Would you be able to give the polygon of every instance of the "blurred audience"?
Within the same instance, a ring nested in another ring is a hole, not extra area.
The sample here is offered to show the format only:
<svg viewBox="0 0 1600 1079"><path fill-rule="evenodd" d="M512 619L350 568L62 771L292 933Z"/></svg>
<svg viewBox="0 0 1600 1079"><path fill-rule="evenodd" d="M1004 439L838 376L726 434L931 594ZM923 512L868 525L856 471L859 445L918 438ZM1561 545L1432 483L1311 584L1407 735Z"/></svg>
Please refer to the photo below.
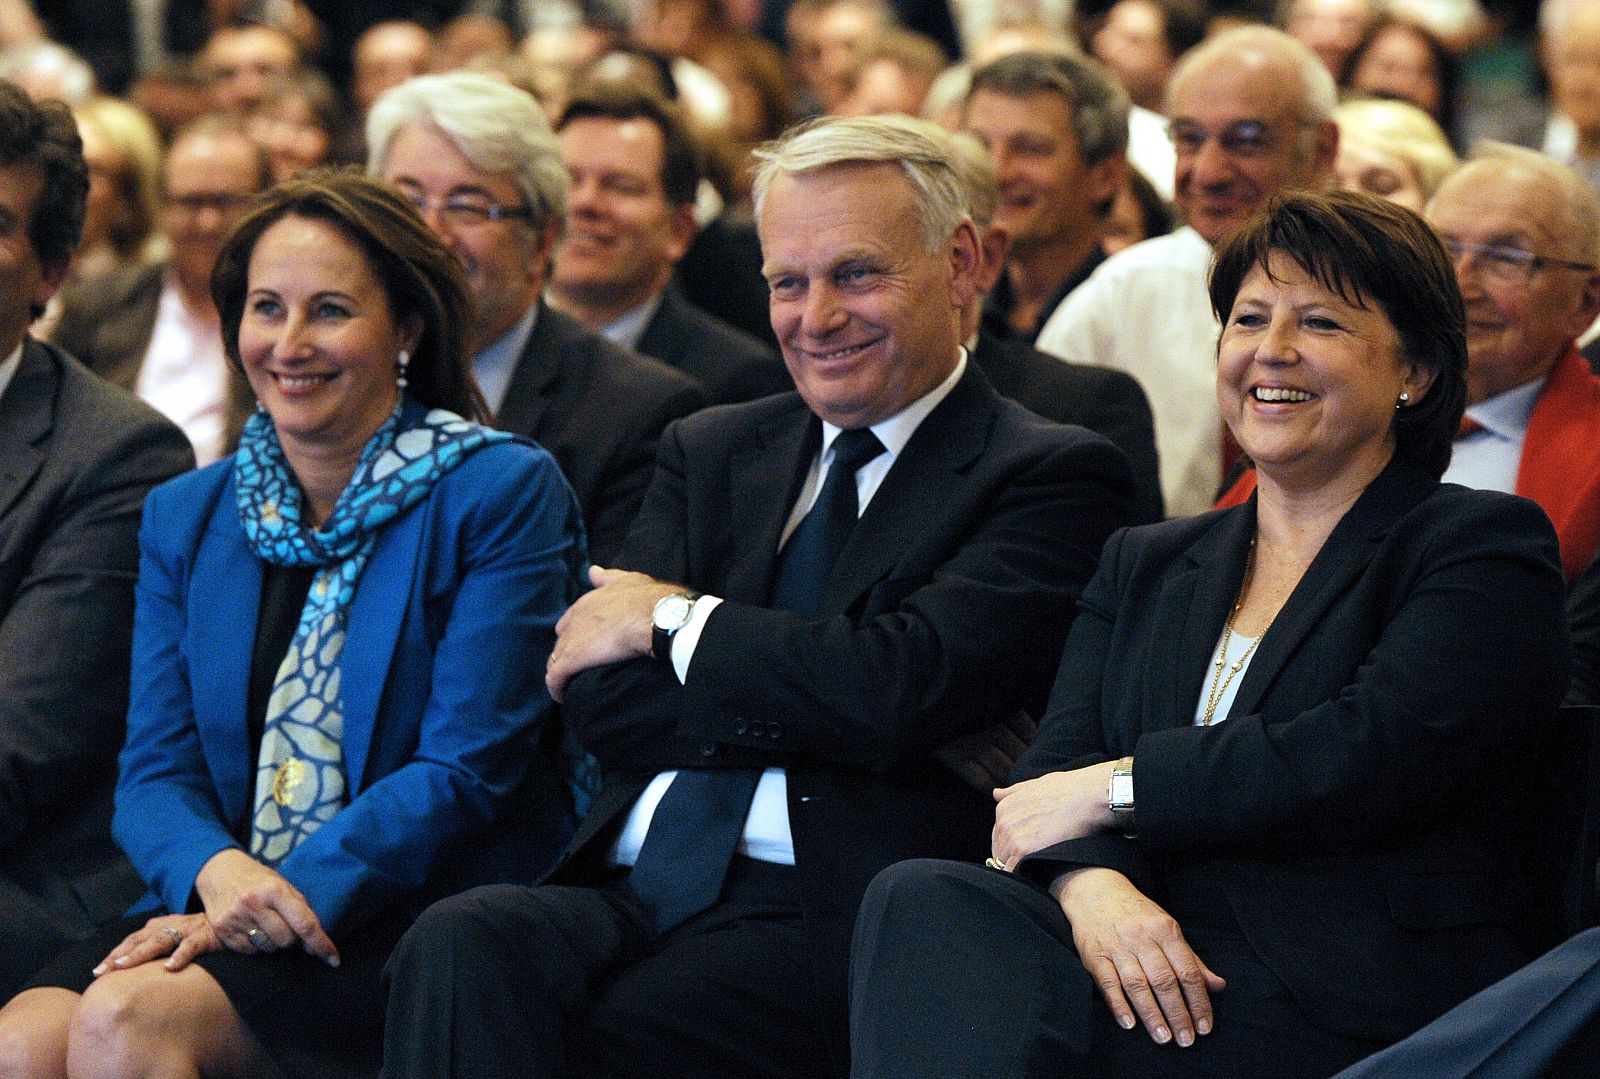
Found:
<svg viewBox="0 0 1600 1079"><path fill-rule="evenodd" d="M1108 257L1144 240L1170 233L1177 224L1173 209L1142 171L1130 165L1123 185L1113 201L1110 213L1104 224L1101 245Z"/></svg>
<svg viewBox="0 0 1600 1079"><path fill-rule="evenodd" d="M300 66L302 58L299 43L286 31L262 23L221 26L209 36L194 62L206 88L212 108L244 117L259 104L272 78L286 74Z"/></svg>
<svg viewBox="0 0 1600 1079"><path fill-rule="evenodd" d="M1204 38L1206 10L1200 0L1117 0L1106 13L1090 37L1093 56L1108 68L1126 90L1134 106L1158 113L1164 106L1167 83L1179 58Z"/></svg>
<svg viewBox="0 0 1600 1079"><path fill-rule="evenodd" d="M1420 109L1402 100L1362 99L1343 103L1332 114L1341 134L1334 168L1335 186L1347 190L1361 190L1391 200L1418 213L1459 162L1439 125Z"/></svg>
<svg viewBox="0 0 1600 1079"><path fill-rule="evenodd" d="M177 423L188 437L202 466L233 452L254 402L248 387L226 360L210 286L213 267L227 233L258 193L271 183L269 162L239 121L230 116L212 114L195 122L178 134L164 159L161 220L170 251L167 261L132 266L77 283L65 293L53 339L104 378L139 395Z"/></svg>
<svg viewBox="0 0 1600 1079"><path fill-rule="evenodd" d="M352 159L351 134L343 104L324 76L310 69L298 69L270 80L261 100L248 116L247 130L267 155L274 182L279 182L305 170L329 163L350 163Z"/></svg>
<svg viewBox="0 0 1600 1079"><path fill-rule="evenodd" d="M1407 102L1425 111L1452 140L1457 137L1458 61L1438 37L1417 23L1387 16L1374 24L1351 54L1339 76L1340 87L1352 96L1391 98Z"/></svg>
<svg viewBox="0 0 1600 1079"><path fill-rule="evenodd" d="M1336 78L1344 71L1349 58L1380 14L1378 0L1287 0L1282 23L1286 32L1306 45L1319 59L1330 74Z"/></svg>
<svg viewBox="0 0 1600 1079"><path fill-rule="evenodd" d="M852 78L850 91L837 108L837 115L869 115L892 114L920 116L932 85L947 65L946 57L936 42L919 34L891 28L863 50L860 62Z"/></svg>
<svg viewBox="0 0 1600 1079"><path fill-rule="evenodd" d="M55 99L76 107L86 102L96 93L96 79L91 66L69 48L49 40L38 40L8 47L0 52L0 77L16 84L36 100Z"/></svg>
<svg viewBox="0 0 1600 1079"><path fill-rule="evenodd" d="M351 101L363 117L376 99L389 89L431 69L435 44L434 34L418 23L406 19L375 23L357 38L352 56Z"/></svg>

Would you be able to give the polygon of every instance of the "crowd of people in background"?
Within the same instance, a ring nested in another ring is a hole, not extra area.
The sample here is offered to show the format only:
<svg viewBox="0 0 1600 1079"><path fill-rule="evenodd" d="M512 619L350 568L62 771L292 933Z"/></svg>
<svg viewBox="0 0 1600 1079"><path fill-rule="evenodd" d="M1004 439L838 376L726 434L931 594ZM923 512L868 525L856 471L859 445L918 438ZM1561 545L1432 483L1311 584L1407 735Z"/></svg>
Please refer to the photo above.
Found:
<svg viewBox="0 0 1600 1079"><path fill-rule="evenodd" d="M1519 884L1516 756L1557 707L1600 705L1600 0L0 0L0 1076L93 1075L781 1075L1067 1074L1093 1060L1117 1073L1196 1074L1327 1075L1393 1044L1555 944ZM1574 1052L1600 1054L1600 1022L1589 1021Z"/></svg>

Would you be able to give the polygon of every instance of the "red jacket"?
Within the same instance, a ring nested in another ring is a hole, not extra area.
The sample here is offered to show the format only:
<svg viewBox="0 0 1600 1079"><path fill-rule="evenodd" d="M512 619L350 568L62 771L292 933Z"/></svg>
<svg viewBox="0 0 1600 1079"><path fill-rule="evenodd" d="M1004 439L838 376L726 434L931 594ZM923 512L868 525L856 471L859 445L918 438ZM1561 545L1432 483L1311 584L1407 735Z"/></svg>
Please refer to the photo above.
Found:
<svg viewBox="0 0 1600 1079"><path fill-rule="evenodd" d="M1573 345L1556 363L1534 406L1525 437L1515 493L1537 502L1552 520L1559 538L1563 571L1569 583L1588 565L1600 543L1600 380ZM1256 471L1249 469L1215 502L1215 508L1231 507L1247 500L1255 488Z"/></svg>

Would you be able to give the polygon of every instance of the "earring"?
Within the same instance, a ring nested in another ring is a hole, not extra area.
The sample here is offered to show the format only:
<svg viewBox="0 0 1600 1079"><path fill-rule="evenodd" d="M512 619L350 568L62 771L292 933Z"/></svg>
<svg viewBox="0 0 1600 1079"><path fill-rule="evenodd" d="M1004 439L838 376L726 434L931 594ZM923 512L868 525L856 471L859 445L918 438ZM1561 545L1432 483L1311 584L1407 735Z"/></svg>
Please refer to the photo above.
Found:
<svg viewBox="0 0 1600 1079"><path fill-rule="evenodd" d="M1410 400L1410 395L1408 391L1401 391L1396 405L1396 409L1399 409L1405 406Z"/></svg>
<svg viewBox="0 0 1600 1079"><path fill-rule="evenodd" d="M397 386L402 392L408 387L407 370L410 360L408 351L401 349L397 357Z"/></svg>

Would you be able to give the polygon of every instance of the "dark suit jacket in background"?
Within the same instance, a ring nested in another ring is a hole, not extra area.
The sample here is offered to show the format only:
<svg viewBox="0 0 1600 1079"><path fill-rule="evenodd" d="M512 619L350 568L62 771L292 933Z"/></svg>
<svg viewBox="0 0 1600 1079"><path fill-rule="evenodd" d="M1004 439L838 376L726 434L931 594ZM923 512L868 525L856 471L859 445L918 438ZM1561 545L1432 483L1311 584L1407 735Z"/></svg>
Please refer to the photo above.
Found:
<svg viewBox="0 0 1600 1079"><path fill-rule="evenodd" d="M554 456L582 507L591 560L607 566L618 552L648 487L658 437L667 423L705 406L705 395L697 381L657 361L625 350L541 301L533 330L514 371L495 426L534 439Z"/></svg>
<svg viewBox="0 0 1600 1079"><path fill-rule="evenodd" d="M1394 1041L1524 962L1516 827L1528 732L1551 714L1564 690L1567 652L1555 534L1538 506L1513 496L1439 484L1416 466L1396 460L1374 481L1337 526L1267 632L1242 678L1228 719L1206 728L1192 724L1219 635L1239 589L1255 524L1254 499L1241 507L1119 533L1108 544L1068 641L1048 716L1013 776L1019 779L1134 755L1137 840L1106 834L1060 844L1024 860L1020 872L1041 882L1077 865L1117 868L1182 923L1197 901L1233 915L1251 948L1282 983L1309 1021L1345 1037Z"/></svg>
<svg viewBox="0 0 1600 1079"><path fill-rule="evenodd" d="M144 497L154 485L193 467L193 455L181 431L147 406L101 381L56 349L28 340L17 373L0 399L0 997L7 997L33 969L136 898L143 886L110 840L111 795L127 709L134 582L138 563L137 534Z"/></svg>
<svg viewBox="0 0 1600 1079"><path fill-rule="evenodd" d="M115 385L133 393L153 334L167 267L163 264L128 267L75 282L63 292L61 317L51 336L52 342ZM223 454L236 450L244 425L256 403L248 383L229 363L227 367L228 403L224 426Z"/></svg>
<svg viewBox="0 0 1600 1079"><path fill-rule="evenodd" d="M675 279L683 288L687 299L698 307L775 348L777 342L770 323L768 286L762 274L762 253L755 225L749 218L725 213L702 226L675 270Z"/></svg>
<svg viewBox="0 0 1600 1079"><path fill-rule="evenodd" d="M605 783L553 883L593 883L619 823L654 774L674 767L787 767L789 814L802 899L817 961L810 978L843 1039L848 940L859 900L872 876L891 862L918 855L982 858L992 820L992 799L934 762L932 751L955 736L982 730L1024 708L1038 709L1078 593L1111 529L1127 518L1130 478L1124 457L1098 435L1044 422L995 393L972 367L918 429L870 501L837 564L815 619L767 608L782 532L820 439L820 424L796 393L711 409L667 429L649 496L628 539L622 565L726 599L706 622L683 686L662 662L639 660L583 672L569 686L563 711L577 738L601 763Z"/></svg>
<svg viewBox="0 0 1600 1079"><path fill-rule="evenodd" d="M1067 362L1017 341L1006 340L982 330L970 356L999 392L1039 415L1059 423L1076 424L1102 434L1122 449L1132 465L1135 480L1137 523L1151 523L1164 517L1152 413L1145 393L1135 378L1123 371Z"/></svg>
<svg viewBox="0 0 1600 1079"><path fill-rule="evenodd" d="M710 404L736 403L795 389L792 379L779 355L761 341L692 305L677 284L670 281L661 296L661 301L639 339L635 350L665 363L697 380L705 389Z"/></svg>

